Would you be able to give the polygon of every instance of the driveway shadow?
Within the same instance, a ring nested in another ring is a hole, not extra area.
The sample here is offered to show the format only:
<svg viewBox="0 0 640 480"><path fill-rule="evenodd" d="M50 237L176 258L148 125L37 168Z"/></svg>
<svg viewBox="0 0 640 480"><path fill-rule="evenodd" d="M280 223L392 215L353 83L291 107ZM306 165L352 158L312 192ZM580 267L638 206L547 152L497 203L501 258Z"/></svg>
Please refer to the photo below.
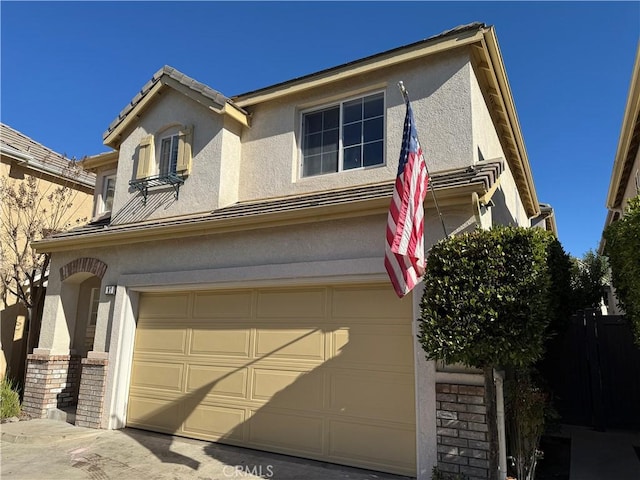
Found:
<svg viewBox="0 0 640 480"><path fill-rule="evenodd" d="M183 455L172 450L171 447L175 439L170 435L133 429L134 428L126 428L120 431L125 434L145 448L163 463L167 463L183 465L197 471L200 466L200 462L188 456Z"/></svg>

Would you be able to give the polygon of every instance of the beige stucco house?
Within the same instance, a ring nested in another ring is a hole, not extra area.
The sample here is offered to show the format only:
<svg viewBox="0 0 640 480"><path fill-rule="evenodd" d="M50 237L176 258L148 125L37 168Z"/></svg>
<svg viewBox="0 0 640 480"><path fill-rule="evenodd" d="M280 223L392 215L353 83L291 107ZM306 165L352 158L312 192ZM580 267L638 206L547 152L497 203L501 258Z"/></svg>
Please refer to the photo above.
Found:
<svg viewBox="0 0 640 480"><path fill-rule="evenodd" d="M621 218L624 214L628 200L640 195L640 45L637 50L635 60L617 148L611 175L606 202L607 213L604 228ZM621 314L612 289L608 293L608 300L607 305L609 314ZM601 254L604 248L604 238L598 248Z"/></svg>
<svg viewBox="0 0 640 480"><path fill-rule="evenodd" d="M437 367L426 360L415 338L414 320L419 314L420 288L399 301L389 283L383 264L386 219L400 150L405 107L397 82L402 80L410 93L416 121L448 234L500 223L529 226L541 213L513 100L493 27L473 23L400 48L230 98L168 66L159 70L107 128L103 142L115 151L87 159L84 166L98 175L93 224L37 243L35 248L53 255L39 347L30 358L31 392L28 410L37 417L60 405L60 385L38 389L37 373L46 379L54 369L82 370L79 385L67 383L62 390L79 391L76 424L111 429L130 426L428 479L436 462L446 462L446 453L438 453L436 431L446 436L436 390L461 392L449 401L482 403L480 378L468 372ZM479 414L463 437L475 456L447 466L480 478L487 470L484 415ZM94 336L89 351L77 325L89 299L97 302ZM431 194L426 202L426 247L444 236Z"/></svg>
<svg viewBox="0 0 640 480"><path fill-rule="evenodd" d="M4 123L0 123L0 189L17 189L21 185L31 184L38 194L41 209L52 211L49 195L56 189L61 187L70 189L71 207L60 210L61 216L47 224L63 227L89 221L91 214L95 178L92 174L70 167L71 160L39 143ZM0 314L1 322L0 379L8 372L11 379L22 385L27 352L32 350L39 330L39 318L34 319L32 344L28 347L29 327L26 321L26 310L13 293L15 289L15 280L10 280L14 275L12 266L17 256L26 245L26 238L18 231L15 247L11 246L13 237L10 231L17 221L17 212L12 210L10 202L5 202L0 208L0 273Z"/></svg>

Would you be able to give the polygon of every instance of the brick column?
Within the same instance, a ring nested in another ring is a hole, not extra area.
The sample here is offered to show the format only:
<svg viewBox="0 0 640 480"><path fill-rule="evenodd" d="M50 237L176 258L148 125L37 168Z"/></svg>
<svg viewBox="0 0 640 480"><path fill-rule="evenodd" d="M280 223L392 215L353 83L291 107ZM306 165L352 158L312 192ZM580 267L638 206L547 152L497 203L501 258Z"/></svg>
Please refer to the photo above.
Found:
<svg viewBox="0 0 640 480"><path fill-rule="evenodd" d="M56 355L30 354L27 358L27 370L23 402L23 412L31 418L45 418L49 409L61 408L75 404L77 400L80 361L80 357L76 355Z"/></svg>
<svg viewBox="0 0 640 480"><path fill-rule="evenodd" d="M101 428L106 381L108 360L99 358L86 358L82 360L82 371L75 425L79 426L93 428Z"/></svg>
<svg viewBox="0 0 640 480"><path fill-rule="evenodd" d="M486 407L484 397L484 387L452 384L448 383L436 383L436 413L437 435L438 469L444 472L459 473L467 476L471 480L486 480L488 476L489 463L488 459L489 445L486 420Z"/></svg>

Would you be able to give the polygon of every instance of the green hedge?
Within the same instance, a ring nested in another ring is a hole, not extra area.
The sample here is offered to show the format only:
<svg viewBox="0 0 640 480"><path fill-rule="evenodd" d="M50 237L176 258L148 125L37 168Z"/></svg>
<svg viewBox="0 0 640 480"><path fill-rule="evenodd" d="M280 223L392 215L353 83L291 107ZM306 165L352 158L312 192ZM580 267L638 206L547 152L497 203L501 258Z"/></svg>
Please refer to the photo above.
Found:
<svg viewBox="0 0 640 480"><path fill-rule="evenodd" d="M458 362L477 367L520 367L530 365L542 356L549 325L559 314L557 310L562 303L561 297L569 288L569 275L560 267L569 265L566 255L553 235L538 228L506 227L495 227L489 230L480 230L444 239L432 248L428 257L424 293L421 304L420 341L429 359L440 359L450 363ZM552 288L553 283L564 282L561 288Z"/></svg>
<svg viewBox="0 0 640 480"><path fill-rule="evenodd" d="M605 245L604 253L608 258L612 276L612 281L620 306L624 309L626 316L632 324L636 343L640 346L640 195L628 201L625 214L621 219L608 226L604 231Z"/></svg>

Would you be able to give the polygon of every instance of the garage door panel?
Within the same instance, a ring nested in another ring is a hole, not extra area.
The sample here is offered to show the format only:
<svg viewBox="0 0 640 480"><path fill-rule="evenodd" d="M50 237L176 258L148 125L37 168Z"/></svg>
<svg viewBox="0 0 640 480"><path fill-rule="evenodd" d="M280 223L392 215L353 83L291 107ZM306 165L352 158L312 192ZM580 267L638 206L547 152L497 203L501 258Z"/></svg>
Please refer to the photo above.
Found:
<svg viewBox="0 0 640 480"><path fill-rule="evenodd" d="M137 329L135 343L135 350L138 352L147 352L171 354L186 354L187 332L183 327L170 327L158 324L145 324Z"/></svg>
<svg viewBox="0 0 640 480"><path fill-rule="evenodd" d="M193 355L204 355L234 357L249 357L250 353L250 337L251 331L247 329L228 328L223 325L215 325L211 328L193 328L191 338L189 353Z"/></svg>
<svg viewBox="0 0 640 480"><path fill-rule="evenodd" d="M243 292L218 292L214 293L210 292L204 293L199 292L195 294L193 318L209 318L213 319L236 318L250 318L252 307L252 291L245 291Z"/></svg>
<svg viewBox="0 0 640 480"><path fill-rule="evenodd" d="M319 410L323 409L324 376L320 368L309 372L302 372L278 370L254 369L253 393L252 398L267 403L271 407L289 408L299 410Z"/></svg>
<svg viewBox="0 0 640 480"><path fill-rule="evenodd" d="M375 372L363 372L357 375L352 373L332 372L330 376L330 411L347 415L405 423L409 425L416 420L413 414L414 390L413 376L408 374L382 374Z"/></svg>
<svg viewBox="0 0 640 480"><path fill-rule="evenodd" d="M158 318L186 317L188 314L189 294L185 293L163 293L161 294L146 294L141 296L139 310L141 318L147 317Z"/></svg>
<svg viewBox="0 0 640 480"><path fill-rule="evenodd" d="M227 291L200 291L187 294L142 294L136 336L127 425L203 439L402 474L415 475L415 411L412 318L412 302L397 300L389 287L359 286L250 289ZM175 300L173 309L167 314L167 299Z"/></svg>
<svg viewBox="0 0 640 480"><path fill-rule="evenodd" d="M325 336L320 329L277 329L257 329L256 334L256 356L276 359L309 360L322 361L325 357Z"/></svg>
<svg viewBox="0 0 640 480"><path fill-rule="evenodd" d="M199 404L200 405L192 405L191 412L185 420L182 432L186 434L195 436L199 438L212 439L216 440L221 439L240 441L244 440L244 432L245 408L222 407Z"/></svg>
<svg viewBox="0 0 640 480"><path fill-rule="evenodd" d="M415 431L411 429L402 429L384 425L373 425L361 423L341 421L331 421L329 426L330 438L329 444L330 446L329 457L335 460L350 461L361 466L377 469L388 469L388 465L394 465L396 473L415 475Z"/></svg>
<svg viewBox="0 0 640 480"><path fill-rule="evenodd" d="M259 291L257 301L257 317L267 319L288 319L295 318L301 320L312 318L324 318L326 309L326 289L284 289L275 291L267 290Z"/></svg>
<svg viewBox="0 0 640 480"><path fill-rule="evenodd" d="M274 447L297 453L304 453L321 454L323 447L323 417L293 415L289 412L276 412L264 408L253 412L248 423L249 444L256 446L270 448Z"/></svg>
<svg viewBox="0 0 640 480"><path fill-rule="evenodd" d="M173 433L178 431L181 425L180 404L180 400L170 401L166 399L153 399L135 395L130 396L127 421L128 426L140 427L168 433Z"/></svg>
<svg viewBox="0 0 640 480"><path fill-rule="evenodd" d="M402 367L411 369L413 357L413 340L407 327L404 332L397 330L389 330L383 334L378 334L365 328L352 328L350 329L341 329L333 332L333 350L332 354L337 362L345 368L350 367L365 366L374 369L385 369L391 367Z"/></svg>
<svg viewBox="0 0 640 480"><path fill-rule="evenodd" d="M244 398L247 396L247 389L248 369L235 367L206 365L198 365L190 364L188 368L186 390L190 393L197 392L201 395L206 396L214 396Z"/></svg>
<svg viewBox="0 0 640 480"><path fill-rule="evenodd" d="M132 387L140 387L166 391L181 392L183 383L184 367L184 363L172 363L156 361L151 362L145 361L136 361L133 366L131 383Z"/></svg>
<svg viewBox="0 0 640 480"><path fill-rule="evenodd" d="M385 323L406 324L406 314L411 315L412 309L411 295L402 299L398 299L393 290L387 286L381 287L371 287L355 288L349 287L333 289L332 315L333 319L346 318L356 322L364 320L368 323Z"/></svg>

